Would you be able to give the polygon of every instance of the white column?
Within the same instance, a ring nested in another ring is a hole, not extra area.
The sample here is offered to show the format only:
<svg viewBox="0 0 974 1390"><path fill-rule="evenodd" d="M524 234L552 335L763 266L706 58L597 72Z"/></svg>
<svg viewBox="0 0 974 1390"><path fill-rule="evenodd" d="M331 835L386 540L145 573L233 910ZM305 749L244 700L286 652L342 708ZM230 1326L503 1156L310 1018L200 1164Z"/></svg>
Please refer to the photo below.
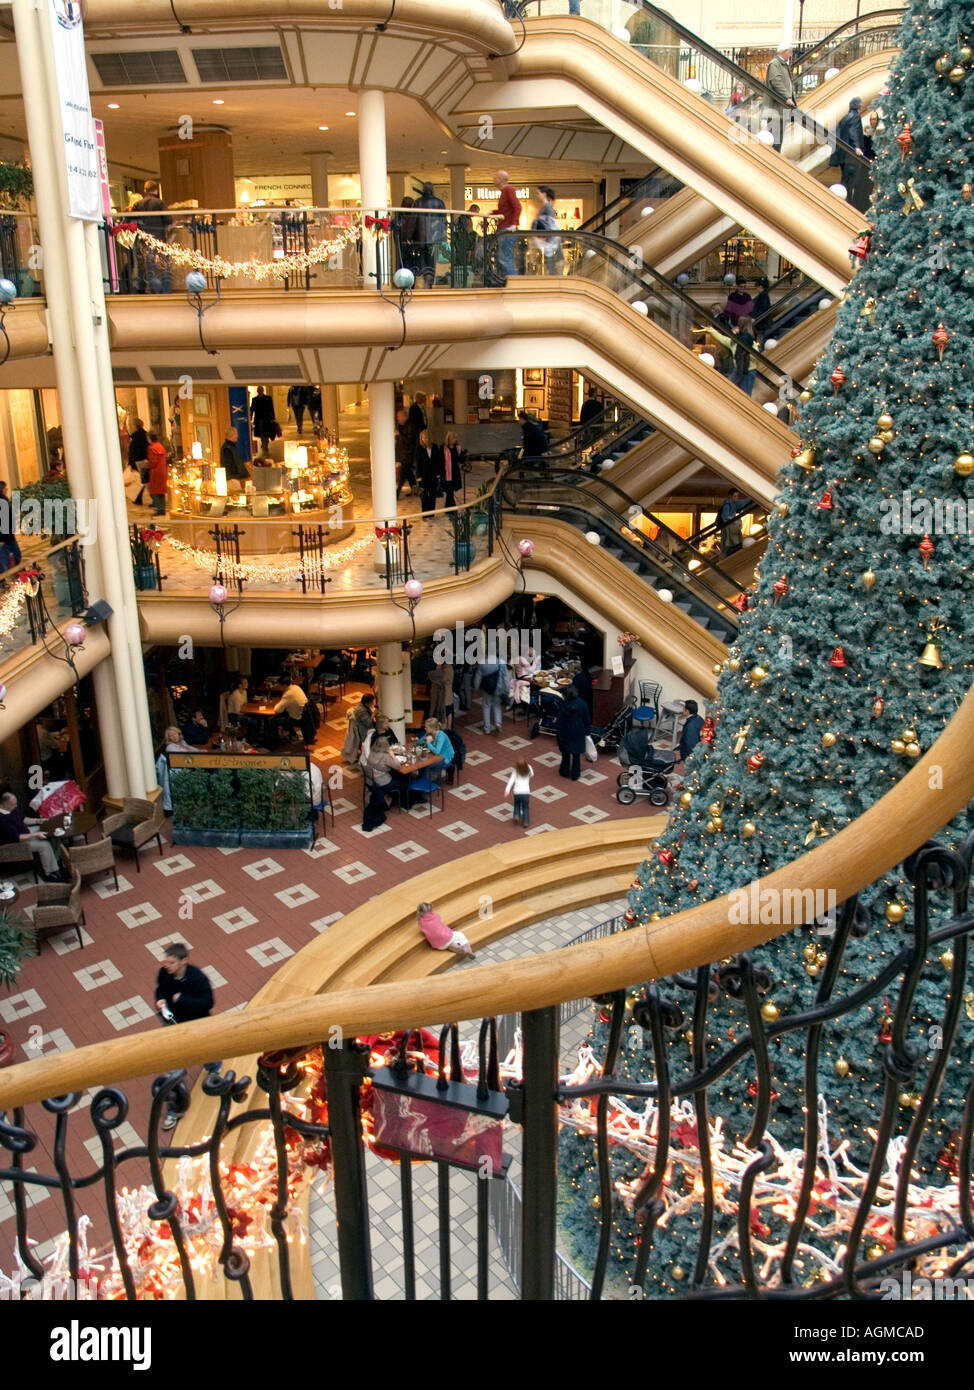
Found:
<svg viewBox="0 0 974 1390"><path fill-rule="evenodd" d="M464 210L466 206L464 196L465 192L466 170L466 164L452 164L448 166L450 178L450 198L449 207L456 210Z"/></svg>
<svg viewBox="0 0 974 1390"><path fill-rule="evenodd" d="M468 407L468 383L466 378L454 378L453 384L454 426L459 429L466 424Z"/></svg>
<svg viewBox="0 0 974 1390"><path fill-rule="evenodd" d="M328 181L330 152L315 152L310 155L310 166L312 189L312 200L315 207L324 208L329 206Z"/></svg>
<svg viewBox="0 0 974 1390"><path fill-rule="evenodd" d="M405 731L402 684L403 678L403 652L401 642L380 644L377 650L377 690L379 711L390 720L398 741L404 741Z"/></svg>
<svg viewBox="0 0 974 1390"><path fill-rule="evenodd" d="M793 43L794 20L794 0L784 0L784 13L782 35L782 41L790 45Z"/></svg>
<svg viewBox="0 0 974 1390"><path fill-rule="evenodd" d="M402 672L400 686L402 703L404 731L406 724L412 722L413 714L413 705L411 659L411 647L405 644L402 648Z"/></svg>
<svg viewBox="0 0 974 1390"><path fill-rule="evenodd" d="M392 381L372 382L369 391L369 416L372 495L372 513L377 523L394 520L397 514L395 470L395 389ZM385 552L383 544L377 540L375 550L376 568L385 568Z"/></svg>
<svg viewBox="0 0 974 1390"><path fill-rule="evenodd" d="M388 207L385 102L384 92L376 89L359 92L358 104L359 166L363 214L374 214ZM377 241L369 232L363 234L363 267L365 287L379 289L376 277Z"/></svg>
<svg viewBox="0 0 974 1390"><path fill-rule="evenodd" d="M156 785L134 585L129 555L116 414L108 350L107 321L97 249L97 232L69 216L59 123L55 118L56 83L52 43L45 16L27 0L14 0L13 9L39 220L45 259L45 282L60 407L71 486L75 496L97 500L98 541L86 554L87 577L94 596L104 597L115 611L107 626L113 654L106 664L112 680L97 679L99 728L105 753L108 796L143 796Z"/></svg>

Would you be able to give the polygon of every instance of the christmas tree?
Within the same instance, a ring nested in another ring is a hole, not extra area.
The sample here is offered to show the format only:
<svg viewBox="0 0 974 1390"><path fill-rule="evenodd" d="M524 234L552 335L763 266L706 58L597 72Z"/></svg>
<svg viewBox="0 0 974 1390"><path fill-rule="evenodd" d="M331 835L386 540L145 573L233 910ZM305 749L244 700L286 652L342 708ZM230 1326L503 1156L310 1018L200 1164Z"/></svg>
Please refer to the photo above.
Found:
<svg viewBox="0 0 974 1390"><path fill-rule="evenodd" d="M974 677L974 619L970 575L974 518L974 425L971 156L974 131L973 0L910 5L882 110L871 219L850 251L859 268L838 317L834 338L803 400L800 449L784 464L765 557L734 648L724 663L704 739L688 761L684 791L664 833L640 867L629 898L629 920L638 925L730 892L793 860L851 823L902 777L947 725ZM849 1159L867 1168L885 1083L882 1055L890 1024L887 1000L881 996L828 1025L819 1069L820 1117L831 1151L846 1141ZM904 873L894 872L862 893L856 933L843 959L841 995L876 976L912 933L911 887ZM810 925L781 934L754 955L763 973L765 1022L812 1007L828 941ZM670 1218L656 1224L645 1288L650 1298L685 1294L700 1222L690 1166L674 1165L675 1184L662 1196ZM592 1130L567 1122L562 1132L563 1227L576 1257L591 1264L602 1216ZM918 1166L932 1184L949 1184L947 1153L970 1083L971 995ZM777 1091L765 1131L782 1153L803 1146L800 1031L771 1054ZM720 1124L725 1154L747 1138L754 1112L751 1057L710 1089L711 1117ZM704 1057L710 1063L749 1027L744 1007L716 970ZM922 1046L942 1015L951 955L926 964L914 1000L909 1036ZM610 1271L631 1278L641 1226L617 1195L613 1203ZM655 1081L649 1035L639 1027L638 989L617 1076ZM616 1194L652 1166L651 1143L611 1148ZM671 1081L691 1074L692 1033L677 1013L666 1047ZM705 1280L742 1278L733 1237ZM958 847L974 822L968 813L945 829L941 840ZM918 1099L906 1090L894 1135L905 1134ZM593 1026L593 1056L603 1055L608 1014L601 1010ZM693 1114L673 1112L686 1147L693 1148ZM842 1232L821 1244L825 1265L841 1247ZM661 981L660 990L679 1001L680 988ZM718 1235L734 1228L726 1205ZM935 900L948 914L949 894Z"/></svg>

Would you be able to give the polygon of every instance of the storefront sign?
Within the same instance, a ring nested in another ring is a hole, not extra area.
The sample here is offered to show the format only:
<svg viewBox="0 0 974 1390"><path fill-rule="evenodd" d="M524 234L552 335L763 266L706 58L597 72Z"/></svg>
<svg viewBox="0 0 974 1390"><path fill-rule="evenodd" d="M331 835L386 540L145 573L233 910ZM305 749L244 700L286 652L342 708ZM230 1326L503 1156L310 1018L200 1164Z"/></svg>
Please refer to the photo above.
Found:
<svg viewBox="0 0 974 1390"><path fill-rule="evenodd" d="M95 127L91 109L80 5L76 0L47 0L47 14L52 36L62 140L67 178L69 210L71 216L87 221L101 221L103 216L99 160Z"/></svg>
<svg viewBox="0 0 974 1390"><path fill-rule="evenodd" d="M257 768L291 772L306 772L308 768L308 756L245 754L241 755L213 753L192 754L173 752L167 755L172 769L191 768L210 770L221 769Z"/></svg>

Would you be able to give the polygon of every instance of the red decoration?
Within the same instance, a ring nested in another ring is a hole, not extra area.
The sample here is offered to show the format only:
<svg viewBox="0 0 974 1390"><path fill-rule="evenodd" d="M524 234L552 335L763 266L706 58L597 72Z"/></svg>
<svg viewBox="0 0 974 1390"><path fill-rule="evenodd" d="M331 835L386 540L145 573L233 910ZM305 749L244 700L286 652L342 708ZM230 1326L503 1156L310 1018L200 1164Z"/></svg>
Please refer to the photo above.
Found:
<svg viewBox="0 0 974 1390"><path fill-rule="evenodd" d="M664 866L669 867L674 863L674 853L668 848L664 848L658 852L658 859Z"/></svg>
<svg viewBox="0 0 974 1390"><path fill-rule="evenodd" d="M759 1209L755 1209L751 1211L749 1221L751 1233L759 1237L765 1237L771 1234L771 1228L762 1221Z"/></svg>
<svg viewBox="0 0 974 1390"><path fill-rule="evenodd" d="M704 721L700 736L701 741L709 744L713 744L715 737L715 726L712 717L707 717Z"/></svg>
<svg viewBox="0 0 974 1390"><path fill-rule="evenodd" d="M952 1133L944 1149L938 1154L937 1163L948 1170L952 1176L957 1176L959 1172L959 1164L957 1148L958 1132L956 1128Z"/></svg>
<svg viewBox="0 0 974 1390"><path fill-rule="evenodd" d="M764 754L758 751L749 756L747 760L747 770L749 774L758 772L761 768L765 760Z"/></svg>
<svg viewBox="0 0 974 1390"><path fill-rule="evenodd" d="M377 539L388 539L394 537L399 537L401 534L401 527L397 525L385 527L374 527Z"/></svg>
<svg viewBox="0 0 974 1390"><path fill-rule="evenodd" d="M788 593L788 582L786 576L782 576L773 584L773 591L776 603Z"/></svg>
<svg viewBox="0 0 974 1390"><path fill-rule="evenodd" d="M843 646L836 646L828 663L833 667L838 668L844 668L848 665L845 655Z"/></svg>
<svg viewBox="0 0 974 1390"><path fill-rule="evenodd" d="M834 510L833 494L831 489L826 489L817 505L819 510Z"/></svg>
<svg viewBox="0 0 974 1390"><path fill-rule="evenodd" d="M732 603L732 607L741 614L748 610L748 595L746 591L742 591Z"/></svg>
<svg viewBox="0 0 974 1390"><path fill-rule="evenodd" d="M140 531L140 537L143 541L150 542L157 542L163 540L164 534L161 529L153 528L147 528Z"/></svg>
<svg viewBox="0 0 974 1390"><path fill-rule="evenodd" d="M747 1089L750 1097L757 1097L759 1090L757 1080L750 1082ZM769 1094L770 1096L770 1100L774 1101L778 1097L778 1093L773 1089L771 1089Z"/></svg>
<svg viewBox="0 0 974 1390"><path fill-rule="evenodd" d="M873 718L878 718L882 716L885 706L885 699L879 695L873 698L872 709Z"/></svg>
<svg viewBox="0 0 974 1390"><path fill-rule="evenodd" d="M836 395L846 381L846 375L841 367L837 367L831 374L829 380Z"/></svg>
<svg viewBox="0 0 974 1390"><path fill-rule="evenodd" d="M930 562L935 552L935 547L929 534L924 534L918 548L925 570L929 569Z"/></svg>
<svg viewBox="0 0 974 1390"><path fill-rule="evenodd" d="M629 923L635 922L636 918L635 913L631 909L627 909L624 915L624 920Z"/></svg>
<svg viewBox="0 0 974 1390"><path fill-rule="evenodd" d="M803 447L801 445L797 445L790 450L790 455L792 459L797 459L803 451Z"/></svg>
<svg viewBox="0 0 974 1390"><path fill-rule="evenodd" d="M866 258L870 249L870 242L871 232L867 231L858 235L849 250L850 259L855 263L855 260L864 261Z"/></svg>
<svg viewBox="0 0 974 1390"><path fill-rule="evenodd" d="M902 129L896 137L896 142L899 147L901 155L901 162L905 160L907 156L913 152L913 140L910 122L906 122Z"/></svg>
<svg viewBox="0 0 974 1390"><path fill-rule="evenodd" d="M932 340L938 352L938 358L942 363L944 351L950 339L950 335L945 328L943 323L940 323L937 328L932 334Z"/></svg>
<svg viewBox="0 0 974 1390"><path fill-rule="evenodd" d="M364 219L364 224L366 228L373 231L376 236L389 231L391 220L389 217L377 218L367 214Z"/></svg>
<svg viewBox="0 0 974 1390"><path fill-rule="evenodd" d="M139 230L139 223L135 221L127 221L113 224L110 228L111 234L116 237L123 233L129 232L134 233Z"/></svg>

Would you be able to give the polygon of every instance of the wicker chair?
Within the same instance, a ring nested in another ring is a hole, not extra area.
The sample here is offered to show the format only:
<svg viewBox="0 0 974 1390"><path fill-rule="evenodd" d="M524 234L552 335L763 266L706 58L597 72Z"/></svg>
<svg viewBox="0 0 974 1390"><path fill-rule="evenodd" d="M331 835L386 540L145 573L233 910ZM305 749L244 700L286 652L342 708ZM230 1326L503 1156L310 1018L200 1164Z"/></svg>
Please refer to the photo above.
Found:
<svg viewBox="0 0 974 1390"><path fill-rule="evenodd" d="M33 916L33 925L39 952L43 938L72 927L77 931L79 947L83 948L84 942L81 929L86 922L81 900L81 874L74 868L70 883L56 884L39 884L37 890L37 902Z"/></svg>
<svg viewBox="0 0 974 1390"><path fill-rule="evenodd" d="M71 869L79 872L83 880L87 875L106 870L111 871L114 877L116 892L119 886L114 854L114 845L107 836L92 844L78 845L68 849L67 853Z"/></svg>
<svg viewBox="0 0 974 1390"><path fill-rule="evenodd" d="M15 842L0 845L0 873L19 869L33 872L35 883L39 881L37 866L33 851L28 842Z"/></svg>
<svg viewBox="0 0 974 1390"><path fill-rule="evenodd" d="M105 818L102 823L102 829L116 848L128 847L133 849L138 873L140 872L139 849L153 839L158 843L160 856L164 850L161 833L165 823L165 817L161 799L151 802L136 798L125 798L121 812Z"/></svg>

